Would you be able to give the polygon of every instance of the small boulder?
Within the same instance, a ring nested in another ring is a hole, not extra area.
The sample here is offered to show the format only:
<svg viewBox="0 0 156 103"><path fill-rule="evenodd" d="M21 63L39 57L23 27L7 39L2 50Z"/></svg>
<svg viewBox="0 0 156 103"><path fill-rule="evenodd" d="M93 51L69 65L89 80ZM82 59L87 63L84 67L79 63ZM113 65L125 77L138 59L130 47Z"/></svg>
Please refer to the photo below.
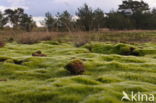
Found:
<svg viewBox="0 0 156 103"><path fill-rule="evenodd" d="M65 70L66 69L73 75L78 75L82 74L85 70L85 68L83 62L80 60L74 60L72 61L65 66Z"/></svg>
<svg viewBox="0 0 156 103"><path fill-rule="evenodd" d="M7 79L0 79L0 83L1 82L7 81Z"/></svg>
<svg viewBox="0 0 156 103"><path fill-rule="evenodd" d="M4 47L5 45L5 43L1 41L0 42L0 47Z"/></svg>
<svg viewBox="0 0 156 103"><path fill-rule="evenodd" d="M32 52L32 56L38 56L43 57L48 56L46 54L42 54L42 52L41 51L37 51L33 53Z"/></svg>

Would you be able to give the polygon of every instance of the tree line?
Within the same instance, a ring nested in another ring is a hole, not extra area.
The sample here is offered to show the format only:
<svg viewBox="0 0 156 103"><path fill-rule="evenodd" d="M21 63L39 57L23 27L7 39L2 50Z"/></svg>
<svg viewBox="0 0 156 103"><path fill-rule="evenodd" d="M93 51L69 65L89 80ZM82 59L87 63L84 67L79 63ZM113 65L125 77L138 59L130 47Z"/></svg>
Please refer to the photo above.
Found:
<svg viewBox="0 0 156 103"><path fill-rule="evenodd" d="M102 28L108 28L112 30L121 30L142 29L156 29L156 9L150 9L149 5L145 2L141 0L141 1L128 0L124 0L121 5L119 5L118 9L115 11L110 11L109 13L105 13L99 8L98 8L94 10L86 4L79 8L75 14L75 19L67 10L61 13L57 13L54 17L50 12L45 13L45 19L43 23L44 27L46 27L49 32L54 31L94 31L92 30L97 31ZM32 31L33 27L36 27L35 23L32 18L32 16L24 12L24 9L20 8L14 10L10 9L5 10L4 13L0 12L0 29L3 29L7 23L11 24L13 28L17 29L21 29L27 31Z"/></svg>
<svg viewBox="0 0 156 103"><path fill-rule="evenodd" d="M32 18L33 17L24 12L24 9L20 8L18 8L14 10L10 9L6 9L3 14L1 11L0 14L0 29L3 29L5 26L6 25L8 24L12 26L14 30L15 29L19 29L27 31L32 31L33 27L34 27L35 23Z"/></svg>

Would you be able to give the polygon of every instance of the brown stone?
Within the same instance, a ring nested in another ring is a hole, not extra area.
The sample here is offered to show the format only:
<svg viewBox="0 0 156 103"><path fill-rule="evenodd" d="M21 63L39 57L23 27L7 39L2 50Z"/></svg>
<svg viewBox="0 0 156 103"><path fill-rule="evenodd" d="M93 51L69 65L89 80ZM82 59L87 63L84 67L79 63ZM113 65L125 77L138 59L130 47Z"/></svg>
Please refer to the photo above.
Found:
<svg viewBox="0 0 156 103"><path fill-rule="evenodd" d="M0 82L7 81L7 79L0 79Z"/></svg>
<svg viewBox="0 0 156 103"><path fill-rule="evenodd" d="M1 41L0 42L0 47L4 47L5 45L5 43Z"/></svg>
<svg viewBox="0 0 156 103"><path fill-rule="evenodd" d="M43 57L48 56L46 54L42 54L42 52L41 51L37 51L33 53L32 52L32 56L38 56Z"/></svg>
<svg viewBox="0 0 156 103"><path fill-rule="evenodd" d="M85 68L83 62L80 60L74 60L72 61L65 66L65 67L71 74L76 75L82 74L85 70Z"/></svg>

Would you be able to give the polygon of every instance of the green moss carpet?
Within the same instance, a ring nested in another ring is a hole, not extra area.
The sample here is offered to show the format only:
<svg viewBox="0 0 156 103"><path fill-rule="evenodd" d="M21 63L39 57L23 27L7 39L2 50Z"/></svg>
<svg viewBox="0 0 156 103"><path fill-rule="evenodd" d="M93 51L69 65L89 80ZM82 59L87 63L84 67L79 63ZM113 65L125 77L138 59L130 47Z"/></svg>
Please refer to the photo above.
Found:
<svg viewBox="0 0 156 103"><path fill-rule="evenodd" d="M71 43L40 42L36 44L30 45L13 43L9 43L4 47L0 49L0 103L122 103L121 99L123 95L122 92L125 91L128 93L132 91L136 92L149 93L156 95L156 44L147 43L138 45L138 44L131 45L125 44L96 43L92 42L85 45L81 47L76 47ZM78 59L82 60L85 66L85 72L81 75L72 75L63 67L73 59ZM48 56L45 57L33 57L32 53L38 50L42 51L42 52ZM129 47L134 47L138 55L133 55L133 53L129 53Z"/></svg>

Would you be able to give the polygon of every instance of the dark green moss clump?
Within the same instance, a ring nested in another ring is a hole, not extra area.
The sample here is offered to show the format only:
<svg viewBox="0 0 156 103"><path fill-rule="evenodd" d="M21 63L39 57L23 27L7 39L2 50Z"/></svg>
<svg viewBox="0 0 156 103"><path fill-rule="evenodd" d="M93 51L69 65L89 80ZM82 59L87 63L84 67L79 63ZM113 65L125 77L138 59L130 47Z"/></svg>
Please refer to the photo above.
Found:
<svg viewBox="0 0 156 103"><path fill-rule="evenodd" d="M7 57L0 57L0 62L4 62L10 58Z"/></svg>
<svg viewBox="0 0 156 103"><path fill-rule="evenodd" d="M76 75L82 74L85 70L85 68L83 62L80 60L74 60L72 61L65 66L65 67L71 74Z"/></svg>
<svg viewBox="0 0 156 103"><path fill-rule="evenodd" d="M98 53L109 54L113 53L112 49L113 51L113 46L110 44L96 43L90 43L83 46L92 52Z"/></svg>
<svg viewBox="0 0 156 103"><path fill-rule="evenodd" d="M142 50L138 48L137 48L134 46L126 44L119 44L115 45L116 46L112 49L114 49L114 52L118 53L116 54L124 55L128 55L139 56L143 56L144 54Z"/></svg>
<svg viewBox="0 0 156 103"><path fill-rule="evenodd" d="M106 54L113 54L128 55L139 56L143 56L144 54L143 50L140 49L134 46L127 44L121 44L123 43L117 44L112 45L114 44L97 43L91 43L84 46L84 47L88 49L92 52Z"/></svg>
<svg viewBox="0 0 156 103"><path fill-rule="evenodd" d="M1 56L3 57L0 57L0 62L4 62L11 63L19 65L23 64L26 60L24 59L18 59L6 57Z"/></svg>
<svg viewBox="0 0 156 103"><path fill-rule="evenodd" d="M19 65L23 64L24 60L18 60L14 59L13 61L14 63Z"/></svg>

